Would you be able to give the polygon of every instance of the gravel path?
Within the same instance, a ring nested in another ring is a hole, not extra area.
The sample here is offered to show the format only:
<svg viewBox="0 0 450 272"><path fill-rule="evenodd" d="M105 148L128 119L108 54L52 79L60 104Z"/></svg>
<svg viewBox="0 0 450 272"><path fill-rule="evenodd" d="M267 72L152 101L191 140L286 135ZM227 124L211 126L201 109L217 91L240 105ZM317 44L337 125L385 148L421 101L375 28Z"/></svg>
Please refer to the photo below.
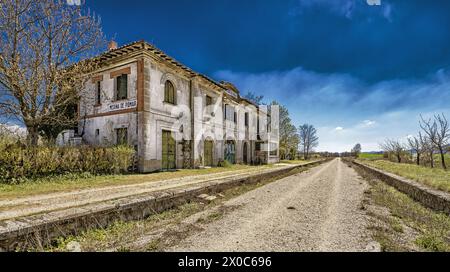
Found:
<svg viewBox="0 0 450 272"><path fill-rule="evenodd" d="M342 163L339 158L330 162L302 173L288 177L244 194L225 203L225 206L240 207L226 214L221 218L203 226L204 230L196 233L183 240L169 251L311 251L365 251L371 240L366 229L367 220L360 206L364 191L368 186L365 181L360 178L355 171Z"/></svg>

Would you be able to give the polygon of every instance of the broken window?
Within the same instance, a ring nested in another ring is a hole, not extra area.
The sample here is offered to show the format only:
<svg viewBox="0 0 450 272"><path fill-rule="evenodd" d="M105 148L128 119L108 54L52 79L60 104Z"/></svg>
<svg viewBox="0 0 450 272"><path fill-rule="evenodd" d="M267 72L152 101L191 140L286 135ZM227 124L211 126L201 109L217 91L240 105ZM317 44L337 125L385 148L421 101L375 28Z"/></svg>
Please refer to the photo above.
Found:
<svg viewBox="0 0 450 272"><path fill-rule="evenodd" d="M128 79L128 75L126 74L122 74L116 78L116 100L122 100L127 99L128 93L127 95Z"/></svg>
<svg viewBox="0 0 450 272"><path fill-rule="evenodd" d="M166 81L165 85L164 98L164 102L172 104L175 104L176 102L175 90L174 86L171 81Z"/></svg>
<svg viewBox="0 0 450 272"><path fill-rule="evenodd" d="M96 88L96 105L100 105L101 103L101 81L97 81Z"/></svg>

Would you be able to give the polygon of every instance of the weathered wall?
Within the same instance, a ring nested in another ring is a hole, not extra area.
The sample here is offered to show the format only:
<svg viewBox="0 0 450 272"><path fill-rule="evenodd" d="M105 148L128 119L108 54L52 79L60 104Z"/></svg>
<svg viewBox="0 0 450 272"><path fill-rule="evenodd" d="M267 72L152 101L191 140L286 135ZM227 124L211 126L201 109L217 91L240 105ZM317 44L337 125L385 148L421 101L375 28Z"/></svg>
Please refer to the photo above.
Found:
<svg viewBox="0 0 450 272"><path fill-rule="evenodd" d="M88 143L94 145L110 145L116 143L116 138L115 129L124 128L128 128L128 141L130 145L138 145L137 124L137 114L134 112L121 113L125 110L116 109L114 110L109 109L112 104L116 105L122 102L136 102L137 88L137 67L136 62L126 63L122 63L117 65L111 69L106 70L96 74L96 77L101 77L101 104L96 105L95 101L96 87L96 83L92 81L88 81L83 96L79 111L80 117L79 128L79 132L83 134L83 139ZM128 76L128 100L115 101L115 78L111 78L111 73L129 68L131 72ZM126 108L132 111L134 107ZM96 135L97 128L99 131L99 135Z"/></svg>
<svg viewBox="0 0 450 272"><path fill-rule="evenodd" d="M93 80L89 81L84 91L79 113L80 115L79 131L84 132L83 137L87 143L95 145L107 145L116 143L116 136L115 129L127 127L128 131L128 143L137 147L139 159L139 169L143 172L149 172L161 169L162 157L162 130L172 131L177 141L176 158L176 168L183 168L183 156L181 139L194 140L193 156L196 166L204 166L204 140L213 140L214 144L213 153L213 164L217 165L219 161L224 160L224 140L234 140L236 144L236 163L243 163L243 145L247 142L247 162L252 163L255 158L255 142L257 134L257 111L256 107L247 103L237 103L233 97L225 102L235 107L238 119L237 123L224 121L223 111L224 99L224 93L222 88L199 76L192 76L169 64L147 55L142 55L116 64L94 75ZM128 78L128 99L123 101L115 101L115 80L113 76L125 70L129 71ZM171 81L176 91L176 105L164 102L165 84L167 80ZM95 105L96 84L94 79L100 78L102 83L101 104ZM120 102L133 106L124 109L112 110L110 105L115 105ZM213 107L206 107L206 95L211 97L213 101ZM249 126L245 128L245 112L249 112ZM193 96L194 114L190 117L191 111L191 89ZM96 135L97 128L101 134Z"/></svg>

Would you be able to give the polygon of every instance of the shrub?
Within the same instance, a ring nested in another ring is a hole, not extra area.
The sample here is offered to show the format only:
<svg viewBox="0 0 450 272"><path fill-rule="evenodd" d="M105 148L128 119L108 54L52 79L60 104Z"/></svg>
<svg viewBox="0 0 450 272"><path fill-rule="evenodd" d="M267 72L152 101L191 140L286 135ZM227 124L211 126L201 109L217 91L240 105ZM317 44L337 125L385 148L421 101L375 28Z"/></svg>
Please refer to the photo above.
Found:
<svg viewBox="0 0 450 272"><path fill-rule="evenodd" d="M86 173L94 175L126 173L133 164L135 152L133 148L127 146L107 147L91 147L87 146L77 147L69 147L41 146L28 148L20 144L0 139L0 183L19 183L31 179L71 173L76 174L81 174Z"/></svg>
<svg viewBox="0 0 450 272"><path fill-rule="evenodd" d="M223 167L228 168L232 166L232 165L229 161L225 160L220 160L218 163L218 167Z"/></svg>

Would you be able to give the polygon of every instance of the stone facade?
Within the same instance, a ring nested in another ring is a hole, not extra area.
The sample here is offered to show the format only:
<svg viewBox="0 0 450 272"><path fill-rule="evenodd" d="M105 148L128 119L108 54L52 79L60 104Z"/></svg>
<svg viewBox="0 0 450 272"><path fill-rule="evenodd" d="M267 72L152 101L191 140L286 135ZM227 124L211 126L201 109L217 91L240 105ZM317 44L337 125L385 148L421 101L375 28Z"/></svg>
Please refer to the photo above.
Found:
<svg viewBox="0 0 450 272"><path fill-rule="evenodd" d="M216 166L226 159L234 163L244 163L249 164L278 162L278 129L270 129L267 134L267 110L240 96L238 89L230 83L217 82L186 67L150 44L140 41L107 52L97 58L101 63L101 69L91 75L92 79L86 84L78 110L79 121L78 134L82 135L84 142L91 145L114 145L126 139L125 143L135 147L139 160L139 171L150 172L163 169L210 166ZM126 98L120 97L125 89ZM168 133L173 140L167 140Z"/></svg>

